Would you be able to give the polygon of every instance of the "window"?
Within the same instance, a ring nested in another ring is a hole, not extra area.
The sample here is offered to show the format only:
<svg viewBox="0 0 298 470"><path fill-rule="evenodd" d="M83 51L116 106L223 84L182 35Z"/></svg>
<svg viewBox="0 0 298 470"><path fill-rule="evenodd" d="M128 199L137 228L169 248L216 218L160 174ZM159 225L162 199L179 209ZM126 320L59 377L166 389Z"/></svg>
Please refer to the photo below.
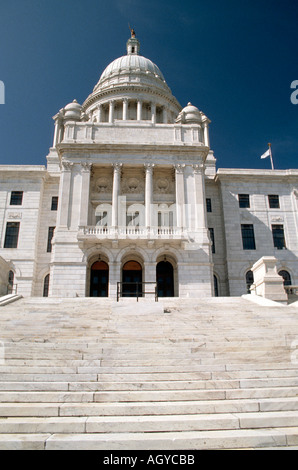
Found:
<svg viewBox="0 0 298 470"><path fill-rule="evenodd" d="M47 252L50 253L52 252L52 240L54 233L55 227L49 227L48 230L48 235L47 248Z"/></svg>
<svg viewBox="0 0 298 470"><path fill-rule="evenodd" d="M207 212L211 213L212 211L212 207L211 198L207 198L206 201L206 206Z"/></svg>
<svg viewBox="0 0 298 470"><path fill-rule="evenodd" d="M49 288L50 274L47 274L44 279L43 292L43 297L48 297L49 292Z"/></svg>
<svg viewBox="0 0 298 470"><path fill-rule="evenodd" d="M249 294L251 293L250 289L252 284L254 283L254 278L253 273L250 269L246 274L246 283L247 293Z"/></svg>
<svg viewBox="0 0 298 470"><path fill-rule="evenodd" d="M4 248L17 248L18 243L19 231L20 223L18 222L7 222L6 229L5 239L4 244Z"/></svg>
<svg viewBox="0 0 298 470"><path fill-rule="evenodd" d="M242 208L250 208L250 198L248 194L240 194L238 195L239 207Z"/></svg>
<svg viewBox="0 0 298 470"><path fill-rule="evenodd" d="M10 205L22 205L23 195L23 191L13 191L11 192Z"/></svg>
<svg viewBox="0 0 298 470"><path fill-rule="evenodd" d="M212 253L215 253L215 243L214 232L214 228L209 228L210 239L211 243Z"/></svg>
<svg viewBox="0 0 298 470"><path fill-rule="evenodd" d="M279 197L278 195L268 195L269 207L273 209L278 209L280 208Z"/></svg>
<svg viewBox="0 0 298 470"><path fill-rule="evenodd" d="M52 198L51 207L51 211L57 211L58 207L58 196L53 196Z"/></svg>
<svg viewBox="0 0 298 470"><path fill-rule="evenodd" d="M273 241L274 247L278 249L282 249L286 248L284 233L284 229L283 225L272 225L272 229Z"/></svg>
<svg viewBox="0 0 298 470"><path fill-rule="evenodd" d="M254 233L254 228L252 224L242 224L241 227L242 238L243 248L245 250L254 250L256 249Z"/></svg>

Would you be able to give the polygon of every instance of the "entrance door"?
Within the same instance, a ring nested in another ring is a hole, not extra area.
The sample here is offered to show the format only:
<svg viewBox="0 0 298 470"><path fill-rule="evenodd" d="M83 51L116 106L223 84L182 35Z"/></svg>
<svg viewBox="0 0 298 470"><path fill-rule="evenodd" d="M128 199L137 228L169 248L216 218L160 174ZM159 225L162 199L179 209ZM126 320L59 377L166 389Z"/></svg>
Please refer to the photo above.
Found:
<svg viewBox="0 0 298 470"><path fill-rule="evenodd" d="M142 266L138 262L134 261L129 261L124 264L122 274L122 297L136 297L137 295L142 298Z"/></svg>
<svg viewBox="0 0 298 470"><path fill-rule="evenodd" d="M97 261L92 265L91 270L90 296L91 297L108 297L109 272L109 268L106 262L101 261Z"/></svg>
<svg viewBox="0 0 298 470"><path fill-rule="evenodd" d="M171 263L167 261L162 261L157 264L156 272L156 276L158 292L158 297L174 297L174 278L173 267Z"/></svg>

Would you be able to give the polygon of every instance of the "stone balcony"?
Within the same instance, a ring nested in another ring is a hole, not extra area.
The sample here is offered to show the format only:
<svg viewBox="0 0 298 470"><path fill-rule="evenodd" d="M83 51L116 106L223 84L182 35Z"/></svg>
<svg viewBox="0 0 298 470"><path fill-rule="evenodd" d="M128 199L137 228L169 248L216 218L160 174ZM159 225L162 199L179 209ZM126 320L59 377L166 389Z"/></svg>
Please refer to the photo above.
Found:
<svg viewBox="0 0 298 470"><path fill-rule="evenodd" d="M78 233L78 240L82 241L107 240L123 239L146 240L155 240L159 239L166 240L187 240L187 235L182 228L176 227L152 227L130 226L115 227L109 226L80 226Z"/></svg>

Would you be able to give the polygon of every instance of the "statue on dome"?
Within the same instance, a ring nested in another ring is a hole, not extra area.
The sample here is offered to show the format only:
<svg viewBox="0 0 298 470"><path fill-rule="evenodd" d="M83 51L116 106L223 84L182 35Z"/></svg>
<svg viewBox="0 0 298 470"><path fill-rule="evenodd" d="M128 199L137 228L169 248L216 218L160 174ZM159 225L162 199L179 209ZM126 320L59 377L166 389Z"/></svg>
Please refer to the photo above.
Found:
<svg viewBox="0 0 298 470"><path fill-rule="evenodd" d="M131 34L131 38L135 38L136 36L135 30L134 29L130 27L130 24L129 27Z"/></svg>

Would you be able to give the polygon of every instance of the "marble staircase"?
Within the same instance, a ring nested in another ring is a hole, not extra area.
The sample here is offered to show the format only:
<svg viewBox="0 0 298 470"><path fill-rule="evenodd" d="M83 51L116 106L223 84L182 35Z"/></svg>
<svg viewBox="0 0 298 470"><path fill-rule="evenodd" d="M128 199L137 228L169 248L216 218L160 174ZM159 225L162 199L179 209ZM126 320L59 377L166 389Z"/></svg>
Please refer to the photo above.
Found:
<svg viewBox="0 0 298 470"><path fill-rule="evenodd" d="M298 449L298 305L256 304L246 298L178 299L162 299L157 303L143 299L124 299L118 303L109 299L52 299L30 298L0 307L0 449L35 449L58 450L85 449L121 450L234 449Z"/></svg>

